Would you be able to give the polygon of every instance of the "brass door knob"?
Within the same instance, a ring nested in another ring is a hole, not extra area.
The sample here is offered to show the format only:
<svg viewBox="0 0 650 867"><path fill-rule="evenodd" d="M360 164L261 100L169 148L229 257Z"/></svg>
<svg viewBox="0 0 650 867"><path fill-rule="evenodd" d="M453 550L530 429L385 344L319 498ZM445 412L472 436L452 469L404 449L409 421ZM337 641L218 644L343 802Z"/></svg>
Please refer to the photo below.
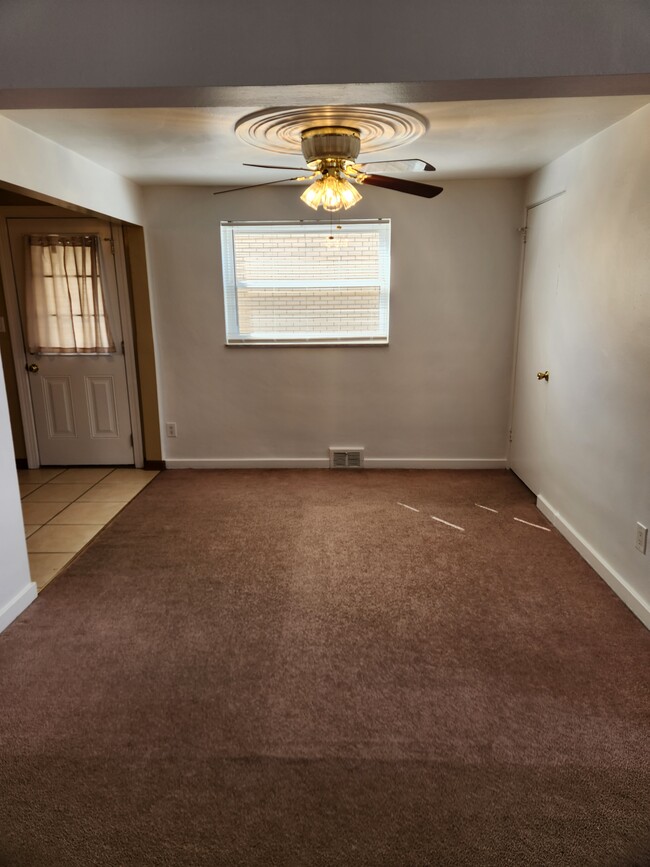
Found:
<svg viewBox="0 0 650 867"><path fill-rule="evenodd" d="M39 371L39 365L35 363L32 363L25 366L29 372L35 373Z"/></svg>
<svg viewBox="0 0 650 867"><path fill-rule="evenodd" d="M547 370L545 371L541 371L537 372L537 379L541 381L542 380L549 381L549 371Z"/></svg>

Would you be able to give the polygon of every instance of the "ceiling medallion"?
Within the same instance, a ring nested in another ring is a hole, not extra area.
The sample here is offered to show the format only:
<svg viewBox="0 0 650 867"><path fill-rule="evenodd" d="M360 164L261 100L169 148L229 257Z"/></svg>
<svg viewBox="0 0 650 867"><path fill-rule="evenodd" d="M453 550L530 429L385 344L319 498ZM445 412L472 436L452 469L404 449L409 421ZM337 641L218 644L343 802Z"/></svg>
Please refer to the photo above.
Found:
<svg viewBox="0 0 650 867"><path fill-rule="evenodd" d="M302 132L313 127L345 127L358 131L364 153L385 150L407 144L419 138L427 129L427 120L414 111L399 107L383 105L374 106L320 106L301 108L282 108L268 109L253 113L239 120L235 127L236 133L241 140L258 148L276 153L301 153Z"/></svg>

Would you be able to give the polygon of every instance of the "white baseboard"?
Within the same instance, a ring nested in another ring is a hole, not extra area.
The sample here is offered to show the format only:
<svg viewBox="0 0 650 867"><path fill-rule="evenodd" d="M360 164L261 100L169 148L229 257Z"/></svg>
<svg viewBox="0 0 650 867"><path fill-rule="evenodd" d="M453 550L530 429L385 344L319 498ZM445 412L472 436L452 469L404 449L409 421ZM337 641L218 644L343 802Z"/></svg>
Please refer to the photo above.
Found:
<svg viewBox="0 0 650 867"><path fill-rule="evenodd" d="M542 496L537 496L537 507L570 543L648 629L650 629L650 604L640 596L634 588L612 567L603 558L582 535L575 530Z"/></svg>
<svg viewBox="0 0 650 867"><path fill-rule="evenodd" d="M6 604L0 610L0 632L7 628L13 620L17 618L37 597L37 586L34 582L30 582Z"/></svg>
<svg viewBox="0 0 650 867"><path fill-rule="evenodd" d="M300 468L311 469L329 468L329 458L243 458L241 459L166 459L165 464L168 469L186 468L205 469L245 469L254 468L265 469L269 468L292 469ZM364 468L371 469L502 469L506 467L506 459L449 459L419 458L364 458Z"/></svg>

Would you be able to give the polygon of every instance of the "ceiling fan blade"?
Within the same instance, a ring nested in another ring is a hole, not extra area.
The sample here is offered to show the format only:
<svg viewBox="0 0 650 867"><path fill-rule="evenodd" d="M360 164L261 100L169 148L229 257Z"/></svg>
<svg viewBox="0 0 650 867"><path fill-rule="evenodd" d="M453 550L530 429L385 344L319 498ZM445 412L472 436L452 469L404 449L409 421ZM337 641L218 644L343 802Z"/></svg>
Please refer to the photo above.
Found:
<svg viewBox="0 0 650 867"><path fill-rule="evenodd" d="M294 167L287 167L267 165L253 164L243 164L244 166L261 168L270 169L279 169L285 171L308 171L308 168Z"/></svg>
<svg viewBox="0 0 650 867"><path fill-rule="evenodd" d="M435 171L435 167L423 160L419 159L407 159L403 160L381 161L356 164L355 168L363 172L372 172L373 168L378 167L380 172L387 173L415 172L424 171Z"/></svg>
<svg viewBox="0 0 650 867"><path fill-rule="evenodd" d="M367 175L360 183L394 190L400 192L427 198L433 198L443 191L442 187L412 181L404 179L387 177L380 175Z"/></svg>
<svg viewBox="0 0 650 867"><path fill-rule="evenodd" d="M262 187L286 182L297 181L306 181L310 179L308 176L297 177L278 180L277 181L241 186L240 187L223 190L214 191L212 195L217 195L249 189Z"/></svg>

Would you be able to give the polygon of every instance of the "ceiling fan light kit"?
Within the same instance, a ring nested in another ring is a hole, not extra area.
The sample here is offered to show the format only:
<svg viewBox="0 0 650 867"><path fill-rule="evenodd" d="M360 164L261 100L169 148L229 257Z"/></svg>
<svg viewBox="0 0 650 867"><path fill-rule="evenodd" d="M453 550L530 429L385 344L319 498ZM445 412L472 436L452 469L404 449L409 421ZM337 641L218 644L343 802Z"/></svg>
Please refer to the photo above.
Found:
<svg viewBox="0 0 650 867"><path fill-rule="evenodd" d="M374 166L384 166L384 171L394 172L415 171L433 171L434 167L425 161L416 159L386 161L375 163L357 163L362 144L366 150L379 150L397 146L418 137L426 130L426 121L414 112L388 106L372 107L329 106L318 108L259 112L241 119L236 126L237 134L252 145L276 152L293 152L300 148L311 175L291 178L286 181L313 181L300 197L303 202L315 210L321 207L330 212L347 209L358 203L362 197L355 185L367 184L429 199L442 192L442 187L374 173ZM258 165L254 167L295 172L301 169Z"/></svg>
<svg viewBox="0 0 650 867"><path fill-rule="evenodd" d="M333 212L343 209L348 209L361 200L362 196L348 180L328 174L321 179L316 180L313 184L304 191L300 197L303 202L315 210L321 205L325 211Z"/></svg>
<svg viewBox="0 0 650 867"><path fill-rule="evenodd" d="M354 162L360 150L360 134L358 130L345 127L315 127L304 131L301 137L301 147L305 161L314 174L320 176L300 197L303 202L315 210L322 206L324 210L331 212L350 208L361 200L362 196L349 180L356 180L357 174L354 170Z"/></svg>

